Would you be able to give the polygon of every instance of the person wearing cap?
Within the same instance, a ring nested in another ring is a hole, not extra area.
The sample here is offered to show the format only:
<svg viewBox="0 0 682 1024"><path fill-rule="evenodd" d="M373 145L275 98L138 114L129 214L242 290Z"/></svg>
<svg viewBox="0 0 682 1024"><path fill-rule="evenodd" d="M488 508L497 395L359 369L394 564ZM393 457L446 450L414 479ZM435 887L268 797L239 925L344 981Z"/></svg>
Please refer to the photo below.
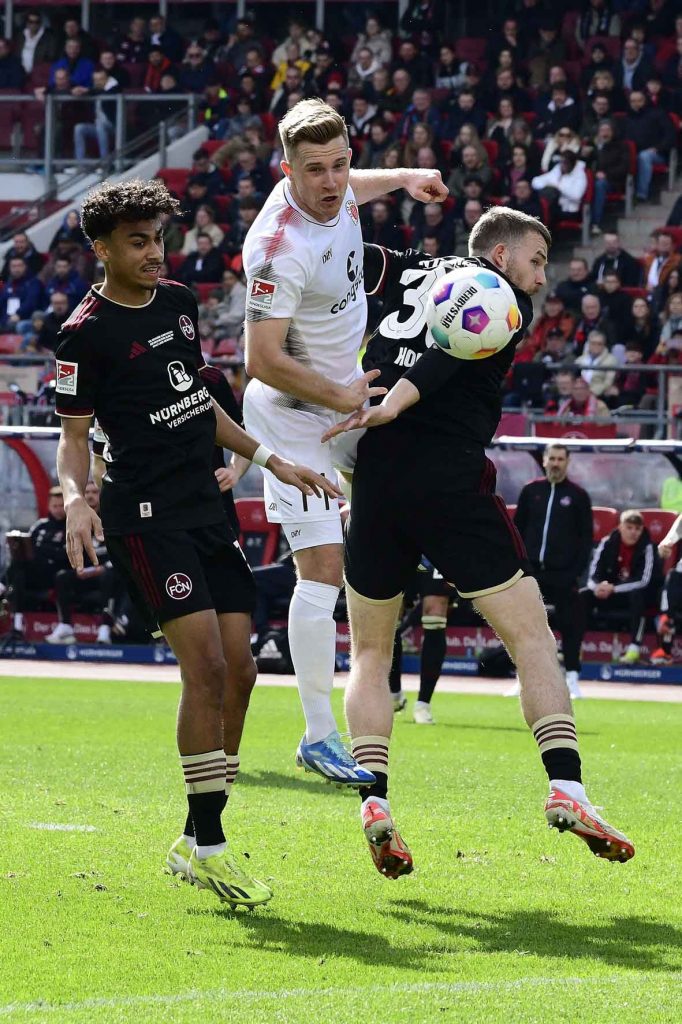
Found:
<svg viewBox="0 0 682 1024"><path fill-rule="evenodd" d="M640 512L634 508L621 513L619 526L601 540L594 552L589 570L586 588L582 591L588 613L602 609L620 611L628 622L630 641L620 661L627 664L634 664L639 661L647 608L659 605L662 582L661 560Z"/></svg>
<svg viewBox="0 0 682 1024"><path fill-rule="evenodd" d="M550 332L558 330L567 341L571 339L575 328L575 318L566 309L562 297L553 289L546 296L544 301L541 315L535 323L532 330L531 337L534 349L538 351L543 350Z"/></svg>
<svg viewBox="0 0 682 1024"><path fill-rule="evenodd" d="M575 361L575 355L572 344L568 340L560 328L554 327L549 330L545 336L544 347L535 353L532 362L547 364L560 363L564 366L572 366Z"/></svg>

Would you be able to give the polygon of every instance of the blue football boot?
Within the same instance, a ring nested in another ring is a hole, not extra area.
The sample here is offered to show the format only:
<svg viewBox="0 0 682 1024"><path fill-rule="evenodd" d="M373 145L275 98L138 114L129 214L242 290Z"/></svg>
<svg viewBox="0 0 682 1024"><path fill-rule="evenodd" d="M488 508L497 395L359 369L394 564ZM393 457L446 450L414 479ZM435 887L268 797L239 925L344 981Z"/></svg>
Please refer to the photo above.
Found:
<svg viewBox="0 0 682 1024"><path fill-rule="evenodd" d="M344 746L338 732L334 731L323 739L314 743L306 743L303 736L296 753L296 765L306 771L318 774L328 782L336 785L340 788L345 787L355 788L372 785L376 781L376 777L357 762Z"/></svg>

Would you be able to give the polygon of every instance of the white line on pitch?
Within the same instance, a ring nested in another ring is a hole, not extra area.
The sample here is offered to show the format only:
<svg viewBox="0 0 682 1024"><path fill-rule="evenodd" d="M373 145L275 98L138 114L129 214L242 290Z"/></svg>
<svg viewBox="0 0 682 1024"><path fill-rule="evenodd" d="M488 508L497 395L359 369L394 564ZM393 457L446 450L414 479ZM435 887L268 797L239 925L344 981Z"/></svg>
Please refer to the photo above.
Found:
<svg viewBox="0 0 682 1024"><path fill-rule="evenodd" d="M499 982L440 982L408 983L347 988L338 987L285 989L271 991L218 989L205 991L195 990L179 994L130 996L126 997L92 998L76 1002L57 1004L38 1001L29 1003L14 1003L0 1007L0 1016L8 1017L16 1013L76 1012L106 1008L156 1006L195 1002L199 999L225 1000L237 1003L267 1001L278 1001L283 999L333 997L358 997L373 996L380 993L393 994L413 994L426 993L457 994L512 991L527 987L571 986L643 984L660 979L660 974L653 974L582 977L532 977ZM666 982L682 982L682 971L666 975Z"/></svg>
<svg viewBox="0 0 682 1024"><path fill-rule="evenodd" d="M69 824L30 822L27 827L39 830L70 832L94 832L98 830L92 825Z"/></svg>

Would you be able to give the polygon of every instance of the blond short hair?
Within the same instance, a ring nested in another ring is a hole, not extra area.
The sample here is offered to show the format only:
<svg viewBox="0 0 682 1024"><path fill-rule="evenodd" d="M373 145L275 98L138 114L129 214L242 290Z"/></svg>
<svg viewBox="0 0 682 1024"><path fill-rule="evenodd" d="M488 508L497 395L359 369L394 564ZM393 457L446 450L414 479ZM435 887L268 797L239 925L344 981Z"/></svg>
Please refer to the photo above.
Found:
<svg viewBox="0 0 682 1024"><path fill-rule="evenodd" d="M531 232L539 234L546 243L548 248L551 246L551 234L545 225L538 219L519 211L500 206L493 206L485 212L472 229L469 240L469 256L485 256L497 244L505 244L511 248L522 243L527 234Z"/></svg>
<svg viewBox="0 0 682 1024"><path fill-rule="evenodd" d="M279 123L279 132L285 157L289 163L298 146L303 142L324 145L341 136L349 146L348 131L344 120L337 111L319 98L301 100L291 108Z"/></svg>

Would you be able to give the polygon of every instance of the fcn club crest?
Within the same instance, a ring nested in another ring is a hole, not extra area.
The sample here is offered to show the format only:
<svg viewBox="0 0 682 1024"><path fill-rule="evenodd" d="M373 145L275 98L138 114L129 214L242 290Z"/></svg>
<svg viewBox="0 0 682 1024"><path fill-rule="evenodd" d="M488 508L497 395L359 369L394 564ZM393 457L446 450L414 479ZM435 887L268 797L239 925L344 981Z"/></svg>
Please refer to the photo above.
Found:
<svg viewBox="0 0 682 1024"><path fill-rule="evenodd" d="M190 318L185 315L181 315L179 319L179 325L182 332L187 339L191 341L195 336L195 332L193 324Z"/></svg>
<svg viewBox="0 0 682 1024"><path fill-rule="evenodd" d="M358 225L359 221L359 214L357 205L355 200L349 200L346 204L346 209L354 224Z"/></svg>

